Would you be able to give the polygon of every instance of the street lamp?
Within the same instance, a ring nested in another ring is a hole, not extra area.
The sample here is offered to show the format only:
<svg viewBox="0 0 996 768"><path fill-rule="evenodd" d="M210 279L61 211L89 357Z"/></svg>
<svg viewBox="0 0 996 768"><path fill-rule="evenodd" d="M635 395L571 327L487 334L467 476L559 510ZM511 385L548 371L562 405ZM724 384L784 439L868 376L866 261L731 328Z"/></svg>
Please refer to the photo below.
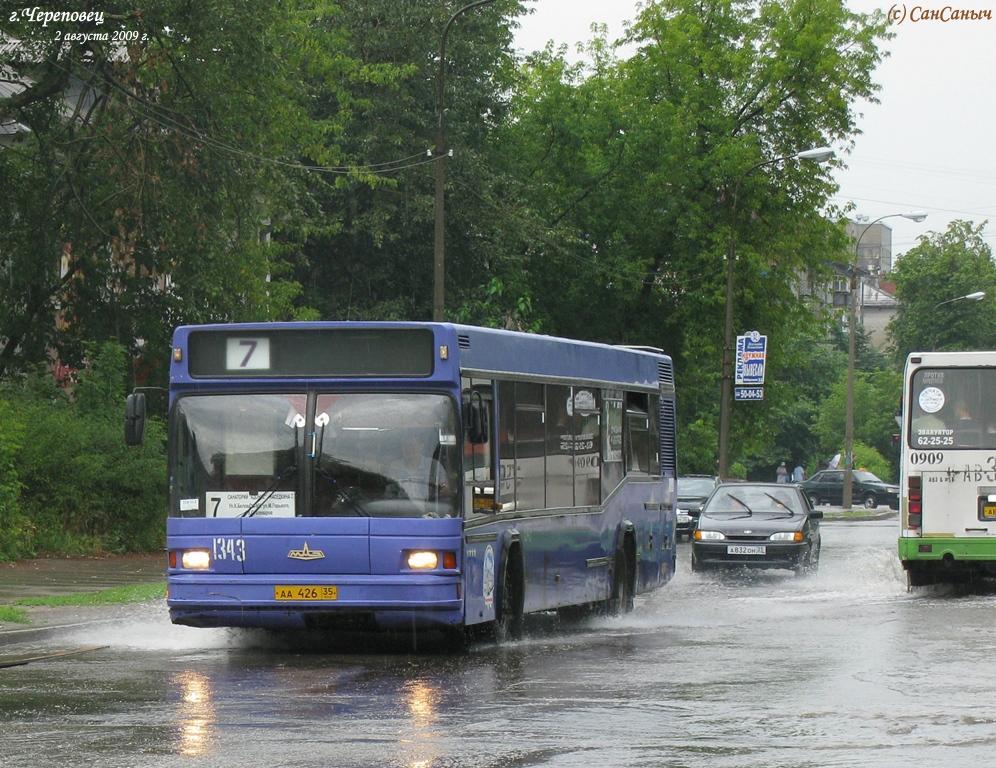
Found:
<svg viewBox="0 0 996 768"><path fill-rule="evenodd" d="M729 463L728 456L730 425L732 406L733 352L733 312L734 282L736 251L736 217L740 184L749 175L760 168L788 160L797 159L817 163L825 163L834 156L834 151L827 147L820 147L763 161L752 166L736 178L732 195L730 221L730 238L728 248L726 270L724 336L719 423L718 474L723 480L729 477Z"/></svg>
<svg viewBox="0 0 996 768"><path fill-rule="evenodd" d="M845 416L843 497L842 504L844 509L849 509L852 503L853 481L854 402L854 378L856 359L856 328L857 322L856 301L857 276L860 241L873 225L887 218L901 217L917 222L923 222L928 216L925 212L914 212L887 214L872 221L864 227L855 241L853 261L850 268L850 274L848 302L848 359Z"/></svg>
<svg viewBox="0 0 996 768"><path fill-rule="evenodd" d="M455 20L466 11L494 2L496 0L479 0L461 7L450 18L444 27L440 42L438 67L436 81L436 98L437 120L434 154L435 160L435 202L433 288L433 320L437 322L443 321L444 305L444 194L446 151L445 146L444 113L445 48L448 33Z"/></svg>
<svg viewBox="0 0 996 768"><path fill-rule="evenodd" d="M934 306L936 308L946 304L963 300L972 301L979 301L985 298L986 294L984 291L976 291L963 296L955 297L938 303Z"/></svg>

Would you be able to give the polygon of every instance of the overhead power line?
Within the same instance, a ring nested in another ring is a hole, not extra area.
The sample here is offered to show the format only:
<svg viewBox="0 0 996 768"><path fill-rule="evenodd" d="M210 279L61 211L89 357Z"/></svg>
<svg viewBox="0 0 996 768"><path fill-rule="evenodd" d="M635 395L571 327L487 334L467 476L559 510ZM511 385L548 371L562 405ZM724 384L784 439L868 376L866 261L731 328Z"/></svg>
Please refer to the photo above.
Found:
<svg viewBox="0 0 996 768"><path fill-rule="evenodd" d="M309 164L263 155L216 138L206 131L182 121L191 119L173 111L180 119L173 117L167 109L149 101L133 91L108 74L87 69L89 73L94 75L108 86L126 97L125 108L133 114L155 123L166 129L200 142L214 149L283 168L333 175L349 175L358 173L374 175L385 175L434 162L438 159L430 149L393 160L387 161L336 166ZM71 71L57 62L53 65L64 71Z"/></svg>

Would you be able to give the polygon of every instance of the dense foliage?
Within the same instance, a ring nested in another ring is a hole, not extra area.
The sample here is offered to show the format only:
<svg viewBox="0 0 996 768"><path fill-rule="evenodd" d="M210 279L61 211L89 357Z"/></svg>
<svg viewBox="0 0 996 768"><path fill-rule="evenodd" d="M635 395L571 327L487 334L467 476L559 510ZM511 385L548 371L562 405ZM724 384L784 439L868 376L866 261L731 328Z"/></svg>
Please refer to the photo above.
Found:
<svg viewBox="0 0 996 768"><path fill-rule="evenodd" d="M996 346L996 262L991 249L981 234L983 225L957 220L950 223L945 231L926 236L899 260L893 273L900 306L889 327L899 366L910 352L992 349ZM984 291L988 300L979 302L957 298Z"/></svg>
<svg viewBox="0 0 996 768"><path fill-rule="evenodd" d="M90 349L91 366L81 372L75 399L68 398L65 391L56 387L47 372L34 373L6 385L0 392L0 456L9 463L0 481L0 512L4 535L0 539L0 559L23 557L43 552L88 553L154 550L164 542L165 489L165 435L161 425L153 419L147 430L145 445L138 449L127 448L122 440L123 404L120 396L125 376L125 352L119 345L109 343ZM9 472L11 465L16 467L16 475Z"/></svg>

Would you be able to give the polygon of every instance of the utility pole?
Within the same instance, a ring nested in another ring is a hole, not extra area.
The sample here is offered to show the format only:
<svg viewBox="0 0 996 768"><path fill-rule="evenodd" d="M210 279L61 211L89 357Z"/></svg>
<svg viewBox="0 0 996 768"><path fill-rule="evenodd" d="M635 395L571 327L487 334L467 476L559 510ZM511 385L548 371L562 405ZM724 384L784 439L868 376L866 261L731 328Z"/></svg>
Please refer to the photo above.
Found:
<svg viewBox="0 0 996 768"><path fill-rule="evenodd" d="M434 233L433 290L433 320L441 323L444 319L445 287L445 242L444 232L445 216L444 212L445 168L446 159L450 154L445 145L445 111L444 102L445 56L446 41L450 28L456 19L466 11L494 2L496 0L478 0L459 9L452 15L444 27L440 40L438 66L436 81L436 100L437 120L434 152L435 162L435 210Z"/></svg>

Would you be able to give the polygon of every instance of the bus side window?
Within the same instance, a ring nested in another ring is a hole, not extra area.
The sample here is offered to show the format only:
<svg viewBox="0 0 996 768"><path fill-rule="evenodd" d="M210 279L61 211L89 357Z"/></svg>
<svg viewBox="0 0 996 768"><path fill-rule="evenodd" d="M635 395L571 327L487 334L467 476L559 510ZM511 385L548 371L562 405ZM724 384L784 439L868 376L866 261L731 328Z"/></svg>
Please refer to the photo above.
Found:
<svg viewBox="0 0 996 768"><path fill-rule="evenodd" d="M661 450L660 427L661 416L660 397L652 394L649 398L649 408L648 412L650 432L649 437L649 472L654 475L660 475L661 471Z"/></svg>
<svg viewBox="0 0 996 768"><path fill-rule="evenodd" d="M515 505L515 486L516 482L515 461L515 416L514 383L509 381L498 381L498 425L495 439L498 445L499 457L499 474L498 501L502 509L511 508Z"/></svg>
<svg viewBox="0 0 996 768"><path fill-rule="evenodd" d="M516 382L514 386L514 402L515 506L517 510L542 509L545 505L545 474L546 468L545 445L545 426L544 385L532 382Z"/></svg>
<svg viewBox="0 0 996 768"><path fill-rule="evenodd" d="M601 483L602 489L601 498L603 502L622 481L624 472L623 455L623 399L622 392L618 390L603 390L602 397L603 428L601 433L602 443Z"/></svg>
<svg viewBox="0 0 996 768"><path fill-rule="evenodd" d="M491 380L463 377L461 387L462 391L461 406L464 410L464 441L463 472L465 487L465 512L493 512L496 500L496 491L492 468L496 438L493 420L493 408L494 400ZM467 416L473 400L477 402L484 418L484 435L476 435L487 438L480 442L471 442Z"/></svg>
<svg viewBox="0 0 996 768"><path fill-rule="evenodd" d="M491 464L493 431L491 421L491 415L493 400L490 381L466 378L462 379L462 399L464 434L464 468L466 480L485 481L492 479L492 468ZM479 430L470 421L477 418L484 418ZM473 408L474 416L470 416Z"/></svg>
<svg viewBox="0 0 996 768"><path fill-rule="evenodd" d="M575 387L573 391L574 431L574 494L576 506L585 506L598 505L600 501L600 474L601 428L599 392L587 387Z"/></svg>
<svg viewBox="0 0 996 768"><path fill-rule="evenodd" d="M650 473L650 428L648 410L648 398L646 394L638 393L626 393L625 433L624 438L627 473Z"/></svg>
<svg viewBox="0 0 996 768"><path fill-rule="evenodd" d="M574 421L572 415L572 392L571 387L551 384L546 386L546 413L547 417L546 434L546 506L551 508L562 507L570 507L574 505L574 486L573 465L574 443Z"/></svg>

